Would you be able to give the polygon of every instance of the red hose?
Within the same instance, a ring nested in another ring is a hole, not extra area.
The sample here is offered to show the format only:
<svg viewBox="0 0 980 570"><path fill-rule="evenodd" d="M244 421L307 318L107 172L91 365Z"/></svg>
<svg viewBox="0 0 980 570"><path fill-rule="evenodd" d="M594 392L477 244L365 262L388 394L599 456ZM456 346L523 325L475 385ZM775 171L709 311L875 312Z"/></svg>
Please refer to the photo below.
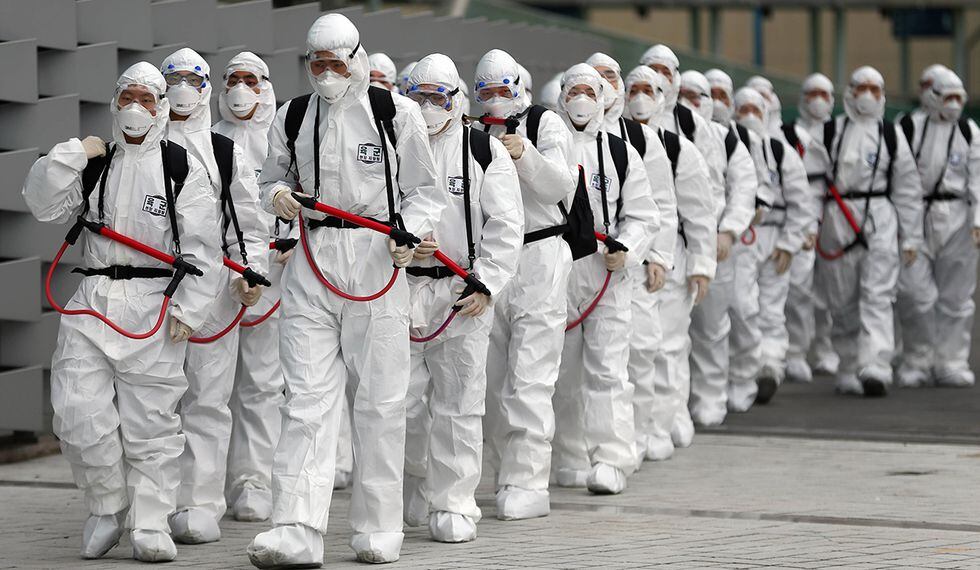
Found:
<svg viewBox="0 0 980 570"><path fill-rule="evenodd" d="M566 332L578 326L592 313L599 303L608 287L611 278L612 272L608 270L601 288L592 302L578 318L572 322L566 325L565 332Z"/></svg>
<svg viewBox="0 0 980 570"><path fill-rule="evenodd" d="M428 342L439 336L450 324L458 313L458 310L454 308L447 317L440 327L430 335L422 337L414 337L410 335L410 342L421 343Z"/></svg>
<svg viewBox="0 0 980 570"><path fill-rule="evenodd" d="M399 274L399 268L395 267L389 280L383 288L374 294L365 296L357 296L346 293L335 286L328 281L317 266L309 247L308 240L308 236L302 214L300 212L299 216L301 241L303 250L309 266L317 278L328 290L346 300L358 302L366 302L375 300L386 294L394 284Z"/></svg>
<svg viewBox="0 0 980 570"><path fill-rule="evenodd" d="M110 320L105 316L91 309L83 309L69 310L62 307L54 300L51 290L51 283L55 269L58 265L64 253L70 245L66 240L61 246L50 267L45 280L45 294L50 305L60 314L69 316L80 315L94 316L118 333L130 339L139 340L146 339L156 334L162 326L170 300L165 294L161 307L158 318L154 326L148 331L144 333L133 333L125 330ZM153 257L159 258L151 253Z"/></svg>
<svg viewBox="0 0 980 570"><path fill-rule="evenodd" d="M838 206L855 235L859 241L863 238L862 230L852 212L845 202L834 184L828 184L828 190L835 202ZM825 252L820 245L820 235L818 234L815 245L816 252L824 259L830 261L838 259L844 255L849 247L845 247L835 252Z"/></svg>
<svg viewBox="0 0 980 570"><path fill-rule="evenodd" d="M749 226L749 228L741 235L740 240L742 244L746 246L750 246L755 243L757 238L757 234L754 226ZM748 240L746 238L747 233L750 236Z"/></svg>
<svg viewBox="0 0 980 570"><path fill-rule="evenodd" d="M188 342L196 344L206 344L211 343L223 337L236 327L238 326L246 310L246 305L242 305L232 322L225 328L217 334L207 337L189 337Z"/></svg>
<svg viewBox="0 0 980 570"><path fill-rule="evenodd" d="M267 320L273 314L279 309L282 300L277 300L275 304L271 307L269 311L257 318L251 321L247 321L243 320L239 323L241 327L248 328L257 326Z"/></svg>

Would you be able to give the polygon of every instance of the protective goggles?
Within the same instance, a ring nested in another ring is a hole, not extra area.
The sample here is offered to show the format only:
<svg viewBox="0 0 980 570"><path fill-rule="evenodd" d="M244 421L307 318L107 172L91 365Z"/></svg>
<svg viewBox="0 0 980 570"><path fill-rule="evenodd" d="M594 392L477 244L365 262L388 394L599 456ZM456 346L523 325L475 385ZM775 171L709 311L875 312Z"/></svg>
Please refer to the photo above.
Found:
<svg viewBox="0 0 980 570"><path fill-rule="evenodd" d="M519 76L514 78L509 77L505 77L498 81L480 81L476 83L475 89L477 100L481 102L488 100L495 96L507 96L510 98L517 98L519 94L519 90L518 86L520 80ZM502 87L508 88L506 90L500 89Z"/></svg>
<svg viewBox="0 0 980 570"><path fill-rule="evenodd" d="M333 52L328 50L324 50L316 52L306 52L305 57L306 63L310 72L315 76L318 76L328 69L340 75L346 75L348 72L348 64L353 58L360 47L360 43L358 43L348 56L338 56Z"/></svg>
<svg viewBox="0 0 980 570"><path fill-rule="evenodd" d="M140 84L130 84L126 85L117 85L114 94L114 102L121 108L135 102L147 108L157 108L160 102L160 98L153 88Z"/></svg>
<svg viewBox="0 0 980 570"><path fill-rule="evenodd" d="M411 99L420 105L427 101L436 106L446 109L450 109L452 97L459 92L458 88L451 90L443 86L439 86L435 89L431 88L424 88L418 85L415 85L410 87L406 95Z"/></svg>
<svg viewBox="0 0 980 570"><path fill-rule="evenodd" d="M204 76L193 73L182 74L179 72L169 72L163 76L168 86L174 86L179 85L183 80L190 86L196 88L201 88L204 84L207 78Z"/></svg>
<svg viewBox="0 0 980 570"><path fill-rule="evenodd" d="M244 83L247 87L252 88L257 87L263 81L267 80L267 78L254 73L250 71L245 71L246 75L236 74L235 70L224 77L227 88L231 88L235 86L239 83ZM241 72L245 70L237 70Z"/></svg>
<svg viewBox="0 0 980 570"><path fill-rule="evenodd" d="M602 77L611 83L614 84L619 81L619 73L611 68L607 68L602 71L600 71L597 69Z"/></svg>

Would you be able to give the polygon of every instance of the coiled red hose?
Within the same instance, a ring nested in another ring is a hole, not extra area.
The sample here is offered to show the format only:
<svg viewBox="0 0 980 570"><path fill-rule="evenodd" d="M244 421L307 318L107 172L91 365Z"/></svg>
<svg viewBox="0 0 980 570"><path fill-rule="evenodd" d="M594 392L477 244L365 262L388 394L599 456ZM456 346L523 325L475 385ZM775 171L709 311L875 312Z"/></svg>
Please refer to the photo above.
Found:
<svg viewBox="0 0 980 570"><path fill-rule="evenodd" d="M422 337L409 336L411 342L420 343L428 342L436 338L445 331L445 330L455 318L458 313L458 309L454 308L436 331L429 335Z"/></svg>
<svg viewBox="0 0 980 570"><path fill-rule="evenodd" d="M266 313L255 319L250 321L242 320L239 325L244 328L248 328L258 326L269 318L279 309L282 300L277 300L276 302Z"/></svg>
<svg viewBox="0 0 980 570"><path fill-rule="evenodd" d="M740 238L741 243L746 246L751 246L756 242L757 238L757 234L754 226L750 226L746 231L747 232L743 232ZM748 234L749 238L745 239Z"/></svg>
<svg viewBox="0 0 980 570"><path fill-rule="evenodd" d="M236 316L230 324L221 331L209 337L189 337L188 342L195 344L206 344L214 342L226 335L236 327L238 326L246 310L246 306L242 304Z"/></svg>
<svg viewBox="0 0 980 570"><path fill-rule="evenodd" d="M611 279L612 271L607 270L606 276L602 286L593 301L579 317L570 323L567 324L565 330L566 333L578 326L593 312L603 297L607 289Z"/></svg>

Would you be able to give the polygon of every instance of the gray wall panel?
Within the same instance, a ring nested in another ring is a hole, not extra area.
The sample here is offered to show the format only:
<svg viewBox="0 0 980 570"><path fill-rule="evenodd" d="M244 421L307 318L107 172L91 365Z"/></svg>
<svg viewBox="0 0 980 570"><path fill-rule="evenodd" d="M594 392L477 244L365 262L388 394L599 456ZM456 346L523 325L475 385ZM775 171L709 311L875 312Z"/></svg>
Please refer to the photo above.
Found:
<svg viewBox="0 0 980 570"><path fill-rule="evenodd" d="M37 54L38 68L38 90L44 96L50 96L77 93L81 102L91 102L106 103L112 95L113 87L119 74L117 45L114 41L78 46L75 50L46 50Z"/></svg>
<svg viewBox="0 0 980 570"><path fill-rule="evenodd" d="M3 285L4 294L0 296L0 320L25 321L35 321L39 319L41 314L40 293L37 289L36 277L39 273L41 262L39 258L33 257L8 261L0 262L0 281Z"/></svg>
<svg viewBox="0 0 980 570"><path fill-rule="evenodd" d="M49 366L56 344L60 318L60 314L53 311L44 311L38 320L30 322L0 321L0 368L15 368L38 365Z"/></svg>
<svg viewBox="0 0 980 570"><path fill-rule="evenodd" d="M76 5L74 0L0 0L0 40L35 39L38 45L45 48L74 49L78 42L76 30Z"/></svg>
<svg viewBox="0 0 980 570"><path fill-rule="evenodd" d="M243 2L218 6L216 28L219 47L239 45L246 40L252 51L260 55L275 51L274 33L269 33L274 31L271 2L264 0L254 0L249 2Z"/></svg>
<svg viewBox="0 0 980 570"><path fill-rule="evenodd" d="M83 43L98 43L108 41L116 41L121 48L136 50L150 50L153 46L153 27L151 21L151 10L149 0L77 0L77 22L78 42Z"/></svg>
<svg viewBox="0 0 980 570"><path fill-rule="evenodd" d="M37 159L38 153L37 148L30 148L21 150L5 152L0 152L0 220L4 220L2 216L12 215L8 212L28 212L28 209L21 195L23 184L33 162ZM5 230L1 235L18 236L14 238L0 240L0 247L9 242L18 242L23 241L19 234L12 232L8 234Z"/></svg>
<svg viewBox="0 0 980 570"><path fill-rule="evenodd" d="M11 397L0 398L0 429L43 432L50 430L51 420L48 385L45 379L43 370L40 365L15 369L0 372L0 392Z"/></svg>
<svg viewBox="0 0 980 570"><path fill-rule="evenodd" d="M0 105L0 144L0 148L9 149L21 149L35 147L45 152L58 143L77 135L79 128L78 96L73 94L39 99L36 104L22 104L12 103Z"/></svg>
<svg viewBox="0 0 980 570"><path fill-rule="evenodd" d="M37 51L37 39L27 39L0 43L0 77L4 78L0 83L0 100L7 101L29 103L37 102L38 94L38 64L35 55Z"/></svg>
<svg viewBox="0 0 980 570"><path fill-rule="evenodd" d="M193 44L196 50L212 52L218 50L218 41L214 32L216 25L216 0L156 0L152 4L153 43L158 45L180 43Z"/></svg>

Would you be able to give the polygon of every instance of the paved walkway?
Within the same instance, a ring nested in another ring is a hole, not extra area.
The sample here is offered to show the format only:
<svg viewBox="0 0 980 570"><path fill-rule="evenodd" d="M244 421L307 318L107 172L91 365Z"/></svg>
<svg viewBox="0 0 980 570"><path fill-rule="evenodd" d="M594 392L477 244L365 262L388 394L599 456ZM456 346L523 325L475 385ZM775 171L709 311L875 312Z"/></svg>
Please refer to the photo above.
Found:
<svg viewBox="0 0 980 570"><path fill-rule="evenodd" d="M478 495L486 518L479 524L479 540L458 546L432 543L423 529L409 529L398 568L641 568L663 566L674 568L980 568L980 446L843 441L728 435L698 435L693 446L666 463L650 464L632 478L625 495L597 498L579 490L558 490L553 493L553 516L529 521L503 522L495 520L491 489L486 479ZM85 509L79 492L73 487L67 465L60 455L0 468L0 568L135 568L125 541L103 561L82 561L77 555ZM222 541L203 546L180 546L178 560L166 567L250 568L244 550L249 540L267 525L224 521ZM326 568L361 568L347 546L348 528L345 519L350 494L341 491L336 497L330 531L326 538Z"/></svg>

